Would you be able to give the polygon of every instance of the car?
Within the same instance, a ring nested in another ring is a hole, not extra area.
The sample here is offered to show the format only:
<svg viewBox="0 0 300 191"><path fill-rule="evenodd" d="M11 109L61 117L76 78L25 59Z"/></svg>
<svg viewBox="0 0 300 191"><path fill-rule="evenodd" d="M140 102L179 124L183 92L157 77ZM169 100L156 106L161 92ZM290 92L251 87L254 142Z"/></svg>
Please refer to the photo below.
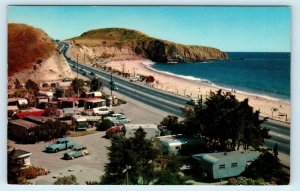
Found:
<svg viewBox="0 0 300 191"><path fill-rule="evenodd" d="M140 81L140 76L134 76L130 78L130 80L131 82Z"/></svg>
<svg viewBox="0 0 300 191"><path fill-rule="evenodd" d="M86 75L87 74L84 70L82 73L82 75Z"/></svg>
<svg viewBox="0 0 300 191"><path fill-rule="evenodd" d="M79 71L83 71L83 68L79 68L78 67Z"/></svg>
<svg viewBox="0 0 300 191"><path fill-rule="evenodd" d="M64 154L64 158L66 159L70 159L73 160L75 158L83 156L90 154L89 153L86 146L82 145L77 145L73 148L71 148L73 149L69 151Z"/></svg>
<svg viewBox="0 0 300 191"><path fill-rule="evenodd" d="M65 82L69 82L73 80L72 79L67 77L68 78L65 78L61 81Z"/></svg>
<svg viewBox="0 0 300 191"><path fill-rule="evenodd" d="M93 115L104 115L111 114L114 112L106 107L101 107L99 108L94 108L93 111Z"/></svg>
<svg viewBox="0 0 300 191"><path fill-rule="evenodd" d="M109 139L114 135L119 133L123 134L124 132L124 126L122 125L120 126L116 126L112 127L107 130L106 131L105 137Z"/></svg>
<svg viewBox="0 0 300 191"><path fill-rule="evenodd" d="M90 72L91 77L92 76L95 76L95 73L94 72Z"/></svg>
<svg viewBox="0 0 300 191"><path fill-rule="evenodd" d="M111 114L111 116L109 117L104 117L104 119L108 119L111 120L114 125L122 125L128 123L132 122L131 121L131 120L126 118L123 114Z"/></svg>
<svg viewBox="0 0 300 191"><path fill-rule="evenodd" d="M114 84L110 86L111 91L112 90L116 90L115 91L119 90L118 86Z"/></svg>
<svg viewBox="0 0 300 191"><path fill-rule="evenodd" d="M187 101L187 104L190 105L198 105L199 104L199 100L197 99L191 99Z"/></svg>
<svg viewBox="0 0 300 191"><path fill-rule="evenodd" d="M77 144L73 141L65 138L60 138L54 143L50 144L46 146L45 147L45 151L48 152L57 152L62 150L66 150L74 147Z"/></svg>

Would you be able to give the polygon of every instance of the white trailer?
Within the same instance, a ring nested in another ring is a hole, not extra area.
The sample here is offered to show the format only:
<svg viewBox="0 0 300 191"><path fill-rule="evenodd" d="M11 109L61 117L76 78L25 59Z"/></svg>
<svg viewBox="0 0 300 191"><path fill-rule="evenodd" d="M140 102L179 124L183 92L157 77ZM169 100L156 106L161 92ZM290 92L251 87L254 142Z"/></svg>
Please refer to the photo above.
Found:
<svg viewBox="0 0 300 191"><path fill-rule="evenodd" d="M134 137L134 133L135 133L137 129L142 128L146 133L146 139L151 139L160 135L160 131L157 127L157 125L153 124L124 124L125 130L125 138Z"/></svg>

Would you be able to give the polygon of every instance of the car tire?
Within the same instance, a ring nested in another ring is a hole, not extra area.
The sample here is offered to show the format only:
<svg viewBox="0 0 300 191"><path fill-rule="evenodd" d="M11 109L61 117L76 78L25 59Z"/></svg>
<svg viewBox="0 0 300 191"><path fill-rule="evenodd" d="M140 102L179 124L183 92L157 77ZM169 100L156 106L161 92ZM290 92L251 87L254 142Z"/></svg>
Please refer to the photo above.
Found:
<svg viewBox="0 0 300 191"><path fill-rule="evenodd" d="M60 150L58 149L59 148L55 149L55 153L56 153Z"/></svg>
<svg viewBox="0 0 300 191"><path fill-rule="evenodd" d="M73 156L72 155L71 160L74 160L75 157Z"/></svg>

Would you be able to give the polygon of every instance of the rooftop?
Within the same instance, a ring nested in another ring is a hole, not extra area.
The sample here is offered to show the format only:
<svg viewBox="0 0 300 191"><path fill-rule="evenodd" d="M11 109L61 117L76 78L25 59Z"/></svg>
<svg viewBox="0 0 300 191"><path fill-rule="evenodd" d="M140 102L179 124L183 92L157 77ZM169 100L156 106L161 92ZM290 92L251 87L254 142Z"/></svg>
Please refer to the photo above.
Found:
<svg viewBox="0 0 300 191"><path fill-rule="evenodd" d="M22 119L15 119L17 120L12 120L8 121L9 124L18 125L18 126L26 128L26 129L31 128L32 128L38 125L38 124L33 123Z"/></svg>

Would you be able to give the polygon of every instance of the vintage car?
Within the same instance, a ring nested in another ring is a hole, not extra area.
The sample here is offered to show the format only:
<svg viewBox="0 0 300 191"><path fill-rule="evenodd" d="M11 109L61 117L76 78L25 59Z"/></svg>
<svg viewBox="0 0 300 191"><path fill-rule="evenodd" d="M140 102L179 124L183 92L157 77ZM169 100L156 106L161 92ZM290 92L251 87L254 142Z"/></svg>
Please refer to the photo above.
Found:
<svg viewBox="0 0 300 191"><path fill-rule="evenodd" d="M50 144L46 146L45 145L45 150L48 152L57 152L63 150L69 149L74 147L77 144L73 141L65 138L60 138L54 143Z"/></svg>
<svg viewBox="0 0 300 191"><path fill-rule="evenodd" d="M65 159L70 159L74 160L72 159L82 156L88 155L89 153L86 146L82 145L76 145L73 149L65 153L64 156Z"/></svg>

